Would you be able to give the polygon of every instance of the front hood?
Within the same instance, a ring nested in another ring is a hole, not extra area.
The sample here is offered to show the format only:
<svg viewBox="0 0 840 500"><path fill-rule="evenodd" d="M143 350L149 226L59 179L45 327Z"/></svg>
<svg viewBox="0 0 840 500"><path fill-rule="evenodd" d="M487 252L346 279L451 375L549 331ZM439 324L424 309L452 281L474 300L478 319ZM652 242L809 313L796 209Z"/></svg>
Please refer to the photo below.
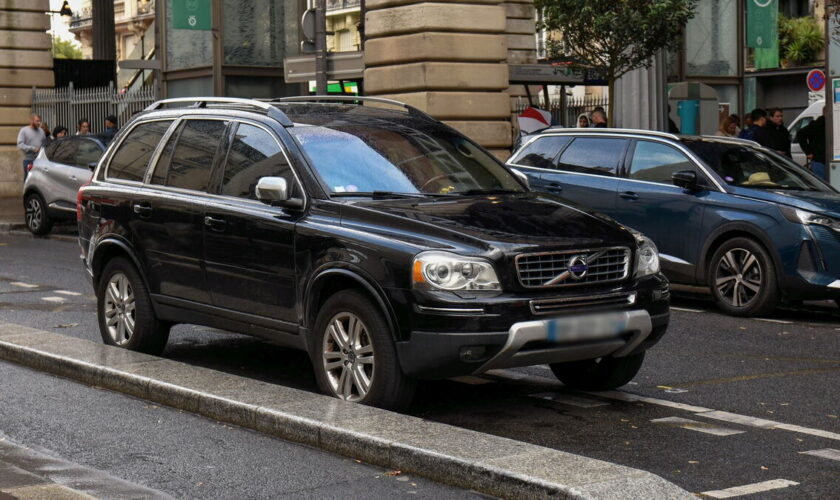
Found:
<svg viewBox="0 0 840 500"><path fill-rule="evenodd" d="M342 211L342 225L355 222L384 226L403 233L411 233L416 236L450 242L454 246L466 245L485 250L495 247L505 252L539 249L563 249L596 248L606 246L635 246L634 236L613 220L600 214L593 214L573 206L553 195L529 192L520 194L467 196L453 198L425 199L361 200L348 203Z"/></svg>
<svg viewBox="0 0 840 500"><path fill-rule="evenodd" d="M840 194L829 192L782 190L769 190L745 188L741 187L730 186L734 194L745 197L780 204L789 205L804 210L830 215L836 217L840 217Z"/></svg>

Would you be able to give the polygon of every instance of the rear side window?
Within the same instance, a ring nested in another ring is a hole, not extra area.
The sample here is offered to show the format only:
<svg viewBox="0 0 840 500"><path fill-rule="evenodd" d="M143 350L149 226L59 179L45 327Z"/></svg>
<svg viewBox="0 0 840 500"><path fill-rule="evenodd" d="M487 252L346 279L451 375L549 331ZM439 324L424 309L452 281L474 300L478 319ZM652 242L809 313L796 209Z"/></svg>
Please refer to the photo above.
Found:
<svg viewBox="0 0 840 500"><path fill-rule="evenodd" d="M153 183L161 183L167 186L198 191L206 191L209 184L213 163L218 147L223 138L228 122L219 120L205 120L191 119L184 122L180 127L179 133L173 135L166 146L159 162L152 180Z"/></svg>
<svg viewBox="0 0 840 500"><path fill-rule="evenodd" d="M524 166L553 169L558 168L554 160L562 149L567 145L571 138L560 136L547 136L538 138L526 146L511 163Z"/></svg>
<svg viewBox="0 0 840 500"><path fill-rule="evenodd" d="M165 121L155 121L142 123L133 128L121 143L111 160L108 168L107 177L112 178L142 182L151 157L163 136L172 122L170 119Z"/></svg>
<svg viewBox="0 0 840 500"><path fill-rule="evenodd" d="M284 177L292 188L291 197L300 197L297 186L289 165L281 149L273 136L261 128L247 124L240 124L237 130L226 159L222 184L222 195L251 199L256 199L255 189L260 177L273 176Z"/></svg>
<svg viewBox="0 0 840 500"><path fill-rule="evenodd" d="M588 138L576 138L559 159L559 168L566 171L608 176L615 176L616 168L624 153L628 142L626 139L600 138Z"/></svg>
<svg viewBox="0 0 840 500"><path fill-rule="evenodd" d="M102 149L95 142L88 140L80 140L77 142L78 146L75 150L74 158L72 163L77 166L86 168L91 163L98 162L103 153Z"/></svg>
<svg viewBox="0 0 840 500"><path fill-rule="evenodd" d="M690 170L696 172L699 178L703 177L702 172L697 169L685 155L677 150L667 145L646 141L638 141L635 147L628 177L632 179L667 184L672 184L672 175L679 171Z"/></svg>
<svg viewBox="0 0 840 500"><path fill-rule="evenodd" d="M46 148L45 153L49 160L56 163L68 164L72 164L77 140L73 139L65 139L51 142Z"/></svg>

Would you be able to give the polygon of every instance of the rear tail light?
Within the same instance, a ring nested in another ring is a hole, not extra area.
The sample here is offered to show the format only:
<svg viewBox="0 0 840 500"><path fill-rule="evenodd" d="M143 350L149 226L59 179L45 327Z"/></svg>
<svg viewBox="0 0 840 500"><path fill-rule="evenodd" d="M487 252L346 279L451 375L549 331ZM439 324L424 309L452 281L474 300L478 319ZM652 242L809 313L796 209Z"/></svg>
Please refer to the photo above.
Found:
<svg viewBox="0 0 840 500"><path fill-rule="evenodd" d="M27 171L31 171L34 166L34 162L30 162L27 167Z"/></svg>
<svg viewBox="0 0 840 500"><path fill-rule="evenodd" d="M90 179L80 187L77 193L76 206L76 218L77 222L81 221L83 216L83 203L84 199L82 191L83 188L91 183Z"/></svg>

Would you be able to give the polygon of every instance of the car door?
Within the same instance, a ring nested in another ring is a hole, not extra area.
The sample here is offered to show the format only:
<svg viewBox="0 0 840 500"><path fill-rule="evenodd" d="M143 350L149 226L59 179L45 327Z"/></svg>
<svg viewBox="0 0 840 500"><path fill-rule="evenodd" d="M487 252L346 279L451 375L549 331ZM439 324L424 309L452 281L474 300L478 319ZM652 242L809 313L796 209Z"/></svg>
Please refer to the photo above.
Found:
<svg viewBox="0 0 840 500"><path fill-rule="evenodd" d="M553 135L542 135L529 142L512 157L508 160L508 164L527 176L531 189L562 195L562 187L556 184L552 185L542 177L545 172L554 172L557 167L556 159L571 140L571 136Z"/></svg>
<svg viewBox="0 0 840 500"><path fill-rule="evenodd" d="M296 331L297 323L295 273L295 226L303 212L265 204L256 199L255 187L261 177L283 177L287 181L292 197L301 198L303 192L281 144L272 131L260 124L243 122L236 124L229 141L229 150L218 168L216 195L208 201L205 219L204 244L207 279L214 306L282 321L286 323L290 331Z"/></svg>
<svg viewBox="0 0 840 500"><path fill-rule="evenodd" d="M600 136L588 137L575 137L559 156L556 169L542 172L542 180L552 189L561 189L562 196L584 207L612 216L615 205L615 195L618 184L617 169L622 161L630 140L625 138Z"/></svg>
<svg viewBox="0 0 840 500"><path fill-rule="evenodd" d="M54 141L45 150L47 161L37 163L32 167L37 169L41 176L39 188L47 205L54 210L75 211L75 193L68 198L69 186L69 178L77 172L73 165L75 152L80 140L76 138L68 138Z"/></svg>
<svg viewBox="0 0 840 500"><path fill-rule="evenodd" d="M710 188L714 189L713 184L702 170L682 150L663 142L648 140L635 140L629 153L625 175L619 182L614 217L620 222L643 233L654 241L660 252L663 270L675 281L690 282L693 278L701 244L701 228ZM694 192L675 186L672 181L673 173L687 170L694 171L705 188Z"/></svg>
<svg viewBox="0 0 840 500"><path fill-rule="evenodd" d="M94 140L79 137L71 139L72 146L72 156L62 177L59 181L62 187L60 197L63 204L67 204L73 210L75 210L76 197L78 190L82 185L90 180L92 173L89 167L90 163L98 162L102 155L104 150L103 146Z"/></svg>
<svg viewBox="0 0 840 500"><path fill-rule="evenodd" d="M135 216L132 232L136 246L144 259L150 288L160 301L178 304L190 308L190 302L205 305L211 304L211 296L206 283L203 260L204 209L213 166L217 158L229 121L215 118L187 118L180 121L176 129L168 138L145 188L137 193L131 202Z"/></svg>

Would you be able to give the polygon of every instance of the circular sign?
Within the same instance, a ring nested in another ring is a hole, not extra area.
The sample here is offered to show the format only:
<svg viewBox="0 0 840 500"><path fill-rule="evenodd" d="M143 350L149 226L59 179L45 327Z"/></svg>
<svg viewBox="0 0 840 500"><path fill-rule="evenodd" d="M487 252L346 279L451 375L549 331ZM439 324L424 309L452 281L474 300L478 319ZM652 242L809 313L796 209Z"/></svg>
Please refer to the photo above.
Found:
<svg viewBox="0 0 840 500"><path fill-rule="evenodd" d="M809 89L813 92L818 92L823 90L825 86L826 80L825 75L823 71L818 69L814 69L809 72L806 79L807 84Z"/></svg>

